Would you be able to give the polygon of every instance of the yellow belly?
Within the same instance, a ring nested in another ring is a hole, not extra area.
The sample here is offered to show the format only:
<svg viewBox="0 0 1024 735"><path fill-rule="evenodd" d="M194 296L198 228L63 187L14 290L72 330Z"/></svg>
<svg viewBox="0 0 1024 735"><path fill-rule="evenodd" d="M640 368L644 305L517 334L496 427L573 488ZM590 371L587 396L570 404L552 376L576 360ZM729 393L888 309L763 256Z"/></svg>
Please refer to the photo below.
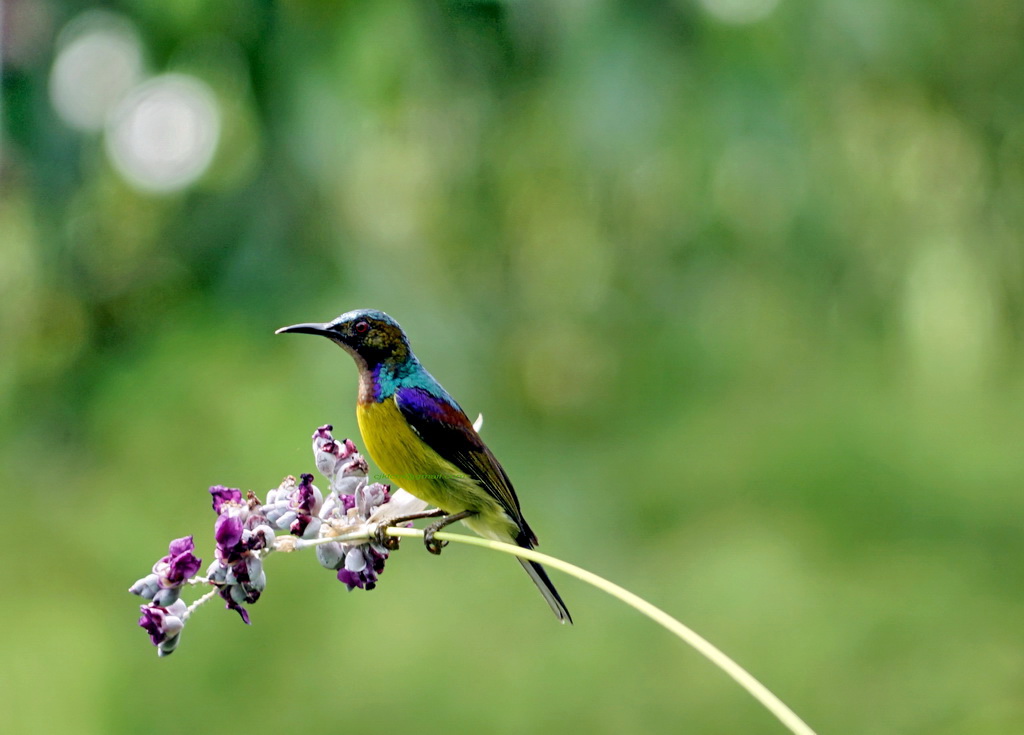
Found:
<svg viewBox="0 0 1024 735"><path fill-rule="evenodd" d="M468 510L476 512L477 516L466 520L466 525L481 535L501 540L515 536L515 525L497 502L472 479L425 444L406 422L393 399L387 399L380 403L360 403L357 407L357 420L366 450L380 470L387 476L383 481L406 490L410 493L450 514Z"/></svg>

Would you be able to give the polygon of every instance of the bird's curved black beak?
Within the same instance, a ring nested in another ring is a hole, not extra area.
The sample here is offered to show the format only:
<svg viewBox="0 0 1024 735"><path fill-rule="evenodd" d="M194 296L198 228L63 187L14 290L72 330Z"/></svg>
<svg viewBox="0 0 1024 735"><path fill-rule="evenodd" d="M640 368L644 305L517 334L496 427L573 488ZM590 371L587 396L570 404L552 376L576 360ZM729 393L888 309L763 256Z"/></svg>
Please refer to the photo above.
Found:
<svg viewBox="0 0 1024 735"><path fill-rule="evenodd" d="M326 328L327 324L317 323L302 323L277 329L274 334L291 333L311 334L331 337L332 333Z"/></svg>

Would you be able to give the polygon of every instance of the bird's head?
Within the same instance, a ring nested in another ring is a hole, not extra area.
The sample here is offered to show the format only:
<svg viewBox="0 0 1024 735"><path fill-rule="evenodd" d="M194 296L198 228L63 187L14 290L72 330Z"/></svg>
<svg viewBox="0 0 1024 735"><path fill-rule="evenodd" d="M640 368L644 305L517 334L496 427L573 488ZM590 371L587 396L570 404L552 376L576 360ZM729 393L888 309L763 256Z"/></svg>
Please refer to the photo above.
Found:
<svg viewBox="0 0 1024 735"><path fill-rule="evenodd" d="M281 328L276 333L290 333L313 334L327 337L351 354L361 366L370 368L386 362L399 363L409 359L412 355L408 340L398 323L384 312L370 309L360 309L347 312L327 323L304 323Z"/></svg>

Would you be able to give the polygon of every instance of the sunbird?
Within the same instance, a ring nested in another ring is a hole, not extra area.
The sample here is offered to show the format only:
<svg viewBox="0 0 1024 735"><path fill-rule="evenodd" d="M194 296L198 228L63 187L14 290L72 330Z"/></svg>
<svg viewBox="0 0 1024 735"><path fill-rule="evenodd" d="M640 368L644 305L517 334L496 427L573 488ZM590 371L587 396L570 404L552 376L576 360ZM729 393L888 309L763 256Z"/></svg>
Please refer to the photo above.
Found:
<svg viewBox="0 0 1024 735"><path fill-rule="evenodd" d="M440 553L441 545L432 536L441 528L459 519L480 536L533 550L538 540L526 521L509 477L456 401L421 364L412 351L407 336L397 322L382 311L363 309L349 311L326 323L304 323L281 328L276 333L320 334L339 345L353 357L359 372L357 419L364 446L380 470L418 498L436 507L446 515L424 531L425 544L432 553ZM561 622L572 623L571 615L541 564L520 558L520 562Z"/></svg>

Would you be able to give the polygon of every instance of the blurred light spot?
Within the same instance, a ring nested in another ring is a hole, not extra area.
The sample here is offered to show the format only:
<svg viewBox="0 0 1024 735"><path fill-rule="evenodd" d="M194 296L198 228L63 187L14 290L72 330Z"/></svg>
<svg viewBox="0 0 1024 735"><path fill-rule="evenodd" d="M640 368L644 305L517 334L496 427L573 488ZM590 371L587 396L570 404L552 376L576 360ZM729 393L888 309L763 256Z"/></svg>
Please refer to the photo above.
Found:
<svg viewBox="0 0 1024 735"><path fill-rule="evenodd" d="M142 48L138 35L130 21L109 11L94 10L85 12L71 21L62 32L58 42L59 49L50 74L49 91L52 104L62 119L71 127L82 130L98 130L102 128L108 115L128 90L143 77Z"/></svg>
<svg viewBox="0 0 1024 735"><path fill-rule="evenodd" d="M231 132L219 138L215 155L201 182L202 189L224 191L237 188L249 181L255 173L262 153L261 125L251 85L251 74L245 54L237 42L222 35L208 35L190 45L176 56L174 70L179 73L191 74L203 80L213 92L219 113L221 130Z"/></svg>
<svg viewBox="0 0 1024 735"><path fill-rule="evenodd" d="M754 23L763 19L772 13L778 4L779 0L701 0L701 3L708 12L719 20L727 23L740 24Z"/></svg>
<svg viewBox="0 0 1024 735"><path fill-rule="evenodd" d="M915 363L923 377L944 385L974 383L984 377L984 371L990 364L995 344L995 311L990 288L974 262L957 243L940 242L922 252L910 269L905 299L904 316L908 339Z"/></svg>
<svg viewBox="0 0 1024 735"><path fill-rule="evenodd" d="M214 95L207 85L194 77L178 74L167 74L152 79L131 91L111 117L106 138L108 155L116 168L128 182L140 189L157 192L167 192L184 188L198 179L208 167L216 151L220 128L220 114Z"/></svg>

